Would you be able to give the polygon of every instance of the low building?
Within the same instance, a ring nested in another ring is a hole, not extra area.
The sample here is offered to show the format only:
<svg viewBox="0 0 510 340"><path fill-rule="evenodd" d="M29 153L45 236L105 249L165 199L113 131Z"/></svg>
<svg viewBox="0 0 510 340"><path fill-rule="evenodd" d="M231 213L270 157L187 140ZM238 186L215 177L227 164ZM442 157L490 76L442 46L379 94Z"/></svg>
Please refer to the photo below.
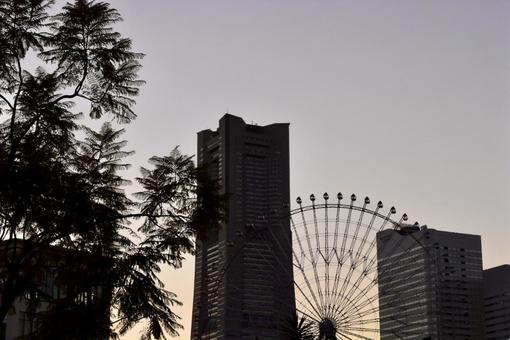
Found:
<svg viewBox="0 0 510 340"><path fill-rule="evenodd" d="M487 340L505 340L510 339L510 265L507 264L485 270L483 271L484 285L485 323Z"/></svg>
<svg viewBox="0 0 510 340"><path fill-rule="evenodd" d="M37 333L39 338L59 338L58 331L80 332L75 325L82 323L93 336L86 338L91 339L107 339L107 333L109 329L109 302L104 299L105 295L101 285L95 284L89 281L92 266L96 269L97 261L87 253L69 250L55 246L48 246L43 250L39 250L36 256L32 256L18 267L18 281L24 281L24 293L17 297L9 310L7 315L0 324L0 340L12 340L30 338ZM27 241L21 240L11 240L0 243L0 252L2 256L0 260L0 299L5 292L3 284L6 277L6 270L10 264L26 255Z"/></svg>

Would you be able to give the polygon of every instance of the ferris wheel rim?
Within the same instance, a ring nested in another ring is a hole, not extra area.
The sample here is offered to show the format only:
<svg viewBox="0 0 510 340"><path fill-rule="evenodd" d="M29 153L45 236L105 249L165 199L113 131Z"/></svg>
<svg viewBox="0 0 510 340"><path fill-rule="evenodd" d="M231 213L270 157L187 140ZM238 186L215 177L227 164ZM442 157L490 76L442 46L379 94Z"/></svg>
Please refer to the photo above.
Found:
<svg viewBox="0 0 510 340"><path fill-rule="evenodd" d="M356 338L367 339L372 339L361 335L379 334L378 324L381 320L379 316L379 304L378 297L379 293L371 294L367 297L365 288L361 289L357 285L361 283L368 283L369 286L377 291L378 287L377 272L377 268L372 268L377 262L377 258L376 253L370 253L375 245L376 239L375 235L380 231L388 229L393 229L398 230L411 225L407 223L408 217L405 213L399 219L395 218L396 210L392 205L387 214L381 213L384 204L379 200L374 208L369 207L370 199L367 197L358 204L356 204L356 196L352 193L350 201L342 203L342 196L340 192L337 196L338 200L335 202L329 200L329 194L323 193L324 202L317 202L314 194L310 195L311 204L304 204L300 197L297 198L298 207L291 209L287 206L286 215L281 217L290 219L291 227L291 237L292 247L294 272L293 276L295 288L299 288L299 282L303 283L308 275L311 282L317 274L301 272L300 274L296 272L304 268L303 265L307 267L322 267L323 270L325 264L317 263L317 259L311 262L307 255L301 258L302 265L295 256L296 246L295 241L299 242L310 237L317 237L317 243L313 245L315 251L321 252L321 245L318 240L328 236L327 225L329 222L332 227L334 222L341 223L341 233L334 235L342 237L344 232L348 241L347 243L349 251L356 251L358 257L357 249L361 250L364 246L368 246L369 252L362 258L357 258L358 263L353 266L355 271L362 271L363 265L369 265L373 270L369 275L365 274L356 278L351 282L347 282L345 288L343 286L340 291L333 292L333 304L348 305L350 301L346 300L343 294L346 292L358 294L363 294L363 300L368 300L369 304L362 304L359 316L355 316L356 319L345 321L342 317L336 318L334 314L325 315L321 320L321 313L317 313L308 308L306 312L299 311L305 307L296 305L296 311L302 315L310 317L310 312L314 315L313 319L317 327L323 321L332 317L338 326L336 339L350 339L352 335ZM317 284L310 283L308 288L303 286L300 295L304 294L302 290L308 290L313 294L312 289L318 288L320 290L321 286L325 285L324 281L332 278L324 279L324 273L320 273ZM339 220L337 215L335 221L334 214L328 215L328 212L333 210L342 211L347 211L354 216L352 220ZM305 236L302 230L300 235L297 231L292 230L295 226L309 228L310 234ZM349 233L345 228L346 223L351 224L351 228L356 228L356 234ZM314 303L307 299L306 299L312 309L314 304L320 308L316 301ZM366 227L366 231L358 234L360 226ZM357 243L365 232L360 249ZM419 226L419 222L415 222L413 226ZM321 225L317 232L317 222ZM345 281L339 274L338 278L342 281ZM358 309L354 304L349 307ZM329 237L333 236L332 228ZM320 214L321 211L325 211L325 215ZM308 243L304 248L311 247ZM297 215L297 222L293 221ZM326 224L326 231L324 231L324 224ZM298 297L296 293L296 302L298 302ZM267 227L273 223L269 222ZM378 221L373 225L374 220ZM370 218L371 223L367 223ZM318 301L322 298L318 296ZM315 226L315 234L313 230ZM375 276L371 275L375 272ZM340 245L335 243L336 246Z"/></svg>

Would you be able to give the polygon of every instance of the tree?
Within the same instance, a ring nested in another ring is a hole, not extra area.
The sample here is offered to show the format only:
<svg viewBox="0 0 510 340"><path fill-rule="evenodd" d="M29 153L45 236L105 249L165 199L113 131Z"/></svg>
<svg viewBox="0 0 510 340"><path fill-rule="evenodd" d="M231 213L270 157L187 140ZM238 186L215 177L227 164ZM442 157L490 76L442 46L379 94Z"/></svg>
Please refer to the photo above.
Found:
<svg viewBox="0 0 510 340"><path fill-rule="evenodd" d="M284 340L313 340L316 338L314 334L314 327L312 323L303 316L300 317L296 314L288 319L286 323L285 323L283 327L284 334Z"/></svg>
<svg viewBox="0 0 510 340"><path fill-rule="evenodd" d="M47 13L54 4L53 0L0 0L0 252L0 320L4 319L16 299L29 293L35 306L46 297L36 282L42 268L49 260L58 262L58 284L66 290L65 298L48 299L50 306L37 315L40 324L31 336L35 338L85 339L120 335L145 318L148 326L143 338L164 338L164 331L175 336L180 326L171 306L180 303L174 293L166 291L157 276L163 263L179 268L185 253L193 253L195 236L205 234L206 228L217 227L223 218L222 197L218 196L215 184L207 179L206 171L195 167L191 158L173 149L168 156L150 158L152 168L143 168L138 181L142 189L133 200L125 193L124 187L130 184L119 173L129 166L123 159L133 153L125 150L126 142L119 140L123 132L106 123L99 132L78 124L81 114L72 111L76 104L89 103L89 116L95 120L107 115L122 123L130 123L136 116L133 107L142 84L137 75L143 55L132 51L130 39L122 37L113 27L122 17L108 3L85 0L77 0L64 6L58 15L51 16ZM39 59L41 65L31 72L24 67L26 59ZM143 225L135 232L130 224L139 218ZM62 327L48 327L50 320Z"/></svg>

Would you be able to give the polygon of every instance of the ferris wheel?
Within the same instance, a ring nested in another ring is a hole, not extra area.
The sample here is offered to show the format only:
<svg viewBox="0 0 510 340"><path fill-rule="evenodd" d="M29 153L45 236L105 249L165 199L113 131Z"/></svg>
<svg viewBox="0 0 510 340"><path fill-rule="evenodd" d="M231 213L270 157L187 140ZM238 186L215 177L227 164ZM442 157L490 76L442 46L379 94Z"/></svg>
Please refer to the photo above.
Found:
<svg viewBox="0 0 510 340"><path fill-rule="evenodd" d="M380 246L377 241L377 233L387 229L399 230L405 226L409 227L407 214L403 214L397 219L394 206L385 210L381 200L371 207L371 200L366 196L359 205L357 197L353 194L346 200L340 192L333 199L325 192L320 201L312 194L309 198L309 203L305 203L299 196L296 200L297 207L290 210L289 223L281 223L280 227L291 229L291 236L283 239L274 226L264 229L266 243L268 248L292 249L292 272L282 265L280 269L293 277L296 309L298 316L306 319L312 330L314 339L332 340L347 339L380 339L381 320L380 309L399 308L399 313L406 313L406 303L398 304L400 292L396 290L393 294L387 287L392 287L392 278L398 276L390 271L399 265L382 266L377 256ZM410 337L409 328L398 324L391 329L392 339L402 339ZM417 248L407 245L393 261L412 261L411 251ZM414 278L421 275L420 270L413 270L406 276L404 281L412 282ZM385 281L384 292L379 283L382 277ZM398 244L393 243L392 248L399 248ZM401 285L403 276L399 276ZM414 228L418 226L416 221Z"/></svg>

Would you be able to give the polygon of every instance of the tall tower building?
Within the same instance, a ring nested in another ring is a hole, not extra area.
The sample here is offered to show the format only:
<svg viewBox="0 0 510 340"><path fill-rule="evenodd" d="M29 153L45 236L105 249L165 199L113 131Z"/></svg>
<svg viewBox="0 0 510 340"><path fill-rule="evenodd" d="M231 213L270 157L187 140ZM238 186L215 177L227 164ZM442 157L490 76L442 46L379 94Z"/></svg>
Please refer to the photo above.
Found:
<svg viewBox="0 0 510 340"><path fill-rule="evenodd" d="M199 241L197 245L192 325L192 339L250 339L281 339L281 326L295 311L292 269L292 249L275 246L279 239L291 237L288 215L289 195L289 124L273 124L265 126L248 125L239 117L227 114L221 118L217 131L205 130L198 133L198 164L207 166L212 178L219 180L221 192L227 195L227 221L220 230L210 232L205 239Z"/></svg>
<svg viewBox="0 0 510 340"><path fill-rule="evenodd" d="M383 230L377 236L379 304L381 339L480 339L484 339L481 236L440 231L423 227L407 226L399 230Z"/></svg>
<svg viewBox="0 0 510 340"><path fill-rule="evenodd" d="M489 269L483 271L484 282L485 316L486 335L485 339L490 340L510 339L510 265L503 265Z"/></svg>

